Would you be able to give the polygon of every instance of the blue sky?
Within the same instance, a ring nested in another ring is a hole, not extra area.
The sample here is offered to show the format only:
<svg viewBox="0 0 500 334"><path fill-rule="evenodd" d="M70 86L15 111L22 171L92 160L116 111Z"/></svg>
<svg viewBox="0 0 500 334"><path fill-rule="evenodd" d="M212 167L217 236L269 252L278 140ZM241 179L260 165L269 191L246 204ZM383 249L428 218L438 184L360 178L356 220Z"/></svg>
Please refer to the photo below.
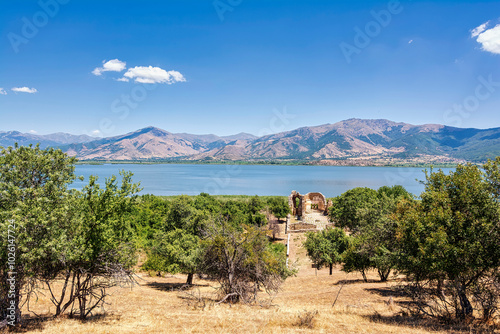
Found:
<svg viewBox="0 0 500 334"><path fill-rule="evenodd" d="M173 132L228 134L247 132L259 135L313 125L331 123L350 118L382 118L416 124L435 123L464 127L500 127L500 1L318 1L220 0L134 1L52 0L30 1L0 1L0 131L14 130L44 134L56 132L109 136L129 132L151 125Z"/></svg>

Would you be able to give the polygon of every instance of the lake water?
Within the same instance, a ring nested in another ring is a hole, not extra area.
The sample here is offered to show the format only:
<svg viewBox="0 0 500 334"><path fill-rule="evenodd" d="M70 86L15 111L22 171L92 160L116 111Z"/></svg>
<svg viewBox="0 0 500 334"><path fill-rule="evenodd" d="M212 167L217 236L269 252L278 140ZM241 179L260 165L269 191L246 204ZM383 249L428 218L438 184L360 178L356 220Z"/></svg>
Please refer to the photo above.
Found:
<svg viewBox="0 0 500 334"><path fill-rule="evenodd" d="M424 180L423 168L375 167L305 166L243 165L148 164L105 164L103 165L76 165L75 175L86 177L84 182L77 181L71 186L76 189L81 189L88 181L89 175L96 175L100 178L99 183L103 184L105 178L114 175L119 175L119 171L123 169L134 173L133 182L140 182L143 189L142 194L167 195L177 195L181 194L194 195L204 192L214 195L277 195L288 196L293 189L301 193L314 192L320 192L329 197L333 197L355 187L368 187L376 189L382 186L402 185L411 193L418 195L423 191L423 185L419 184L417 180ZM444 168L445 173L452 169Z"/></svg>

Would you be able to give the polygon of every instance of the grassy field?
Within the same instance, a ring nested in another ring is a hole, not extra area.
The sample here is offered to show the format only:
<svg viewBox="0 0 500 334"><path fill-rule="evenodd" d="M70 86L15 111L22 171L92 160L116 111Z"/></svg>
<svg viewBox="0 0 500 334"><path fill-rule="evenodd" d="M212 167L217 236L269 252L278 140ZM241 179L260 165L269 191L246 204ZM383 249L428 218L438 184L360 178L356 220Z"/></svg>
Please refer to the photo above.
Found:
<svg viewBox="0 0 500 334"><path fill-rule="evenodd" d="M271 300L263 297L263 305L259 306L216 304L214 282L195 279L195 286L186 291L180 291L186 279L183 275L156 277L139 271L137 280L139 284L132 288L114 288L103 313L102 310L88 321L83 322L65 317L57 319L50 318L54 308L45 295L39 295L38 301L31 306L31 310L39 314L41 318L25 321L26 328L23 332L38 333L69 333L73 334L88 333L306 333L310 332L329 333L442 333L456 332L434 322L415 319L404 315L399 305L406 300L390 289L401 282L395 279L385 283L378 282L375 273L370 273L368 283L362 282L360 275L343 273L338 267L330 277L327 269L316 271L306 256L301 244L305 237L301 234L291 234L290 260L300 268L297 276L288 279L283 286L281 292ZM337 302L333 308L332 305L342 286Z"/></svg>

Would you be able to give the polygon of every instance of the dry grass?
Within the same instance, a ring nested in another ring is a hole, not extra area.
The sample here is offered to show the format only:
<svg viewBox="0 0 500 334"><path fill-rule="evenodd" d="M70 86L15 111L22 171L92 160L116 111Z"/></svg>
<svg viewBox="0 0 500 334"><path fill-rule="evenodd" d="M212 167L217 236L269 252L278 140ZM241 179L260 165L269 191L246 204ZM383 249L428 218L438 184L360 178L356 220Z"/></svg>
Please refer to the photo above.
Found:
<svg viewBox="0 0 500 334"><path fill-rule="evenodd" d="M29 321L27 332L38 333L187 333L304 333L312 332L329 333L450 333L436 324L416 320L409 317L397 316L400 311L398 304L402 297L393 294L390 288L398 282L380 283L375 281L376 275L369 275L371 282L363 283L358 275L352 274L347 275L337 269L331 277L326 270L316 271L306 257L304 250L299 247L304 237L299 234L294 234L290 237L292 242L291 255L300 268L298 275L287 280L282 290L273 301L273 306L265 307L256 306L217 304L210 299L214 291L213 282L195 280L196 286L189 291L179 292L178 288L185 282L185 277L181 275L165 277L150 277L145 273L140 274L139 285L131 289L114 289L108 301L105 312L85 322L67 318L53 319L48 316L53 313L54 307L42 295L32 309L38 313L47 316L38 321ZM311 325L300 326L300 318L312 313ZM345 283L334 309L332 305L344 279Z"/></svg>

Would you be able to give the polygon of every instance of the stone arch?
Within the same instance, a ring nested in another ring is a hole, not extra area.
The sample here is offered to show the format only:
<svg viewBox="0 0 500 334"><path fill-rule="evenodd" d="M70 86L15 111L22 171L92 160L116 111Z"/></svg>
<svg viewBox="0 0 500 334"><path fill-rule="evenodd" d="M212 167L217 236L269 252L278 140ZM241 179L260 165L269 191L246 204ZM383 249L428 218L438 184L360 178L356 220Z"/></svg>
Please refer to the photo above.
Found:
<svg viewBox="0 0 500 334"><path fill-rule="evenodd" d="M292 191L291 195L289 197L289 206L293 215L298 216L302 216L303 208L303 196L299 193L295 191Z"/></svg>
<svg viewBox="0 0 500 334"><path fill-rule="evenodd" d="M289 197L289 206L293 215L301 218L306 212L310 212L314 211L319 212L326 214L328 213L328 203L324 195L318 192L312 192L302 195L294 190Z"/></svg>
<svg viewBox="0 0 500 334"><path fill-rule="evenodd" d="M310 192L304 196L308 203L309 202L310 202L311 208L309 209L324 212L327 210L327 203L326 199L324 195L318 192Z"/></svg>

